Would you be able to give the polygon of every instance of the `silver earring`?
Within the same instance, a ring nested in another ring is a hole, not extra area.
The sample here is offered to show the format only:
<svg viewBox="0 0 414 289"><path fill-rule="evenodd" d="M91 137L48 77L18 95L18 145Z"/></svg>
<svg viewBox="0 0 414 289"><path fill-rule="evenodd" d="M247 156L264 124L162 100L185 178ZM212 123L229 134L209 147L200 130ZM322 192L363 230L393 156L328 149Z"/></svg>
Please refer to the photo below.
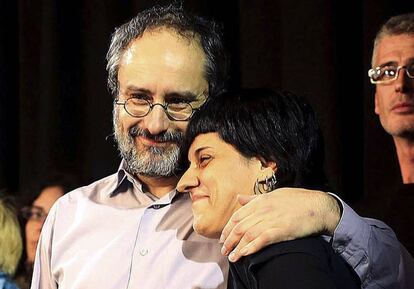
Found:
<svg viewBox="0 0 414 289"><path fill-rule="evenodd" d="M259 195L264 193L261 191L258 179L256 179L256 181L254 185L254 190L253 190L255 195Z"/></svg>
<svg viewBox="0 0 414 289"><path fill-rule="evenodd" d="M266 178L265 183L266 188L265 186L266 193L267 192L269 192L274 190L275 189L276 189L277 180L275 172L274 172L270 178L271 179Z"/></svg>
<svg viewBox="0 0 414 289"><path fill-rule="evenodd" d="M253 190L255 195L264 194L272 191L276 189L277 180L276 175L274 172L273 175L269 178L266 177L265 181L263 182L259 182L259 180L257 178L254 186L254 190Z"/></svg>

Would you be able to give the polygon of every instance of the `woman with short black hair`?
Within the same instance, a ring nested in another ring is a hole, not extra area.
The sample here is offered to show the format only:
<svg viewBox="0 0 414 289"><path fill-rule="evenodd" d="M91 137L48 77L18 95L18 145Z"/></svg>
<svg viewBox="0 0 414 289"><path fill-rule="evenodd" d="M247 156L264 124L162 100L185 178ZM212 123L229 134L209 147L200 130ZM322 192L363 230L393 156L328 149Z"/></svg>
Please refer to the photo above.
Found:
<svg viewBox="0 0 414 289"><path fill-rule="evenodd" d="M194 218L193 226L197 233L212 238L218 238L230 217L240 206L236 196L240 194L250 195L267 193L277 188L290 187L326 190L327 184L323 168L324 152L321 133L312 108L304 99L289 92L277 91L262 88L228 92L210 99L193 117L188 128L185 149L189 162L188 169L178 183L178 191L190 193ZM310 237L272 245L255 254L243 258L235 263L231 263L228 288L348 288L360 288L359 279L353 271L322 237Z"/></svg>

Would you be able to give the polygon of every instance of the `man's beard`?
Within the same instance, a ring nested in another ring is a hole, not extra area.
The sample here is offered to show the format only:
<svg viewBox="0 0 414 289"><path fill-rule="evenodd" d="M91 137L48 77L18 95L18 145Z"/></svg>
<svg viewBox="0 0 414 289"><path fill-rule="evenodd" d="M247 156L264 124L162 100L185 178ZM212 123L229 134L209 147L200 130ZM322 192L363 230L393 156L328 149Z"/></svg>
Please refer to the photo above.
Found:
<svg viewBox="0 0 414 289"><path fill-rule="evenodd" d="M130 128L127 133L123 133L119 118L118 111L114 110L113 124L115 140L117 141L119 154L126 162L128 172L135 175L144 175L150 177L169 177L174 175L178 172L179 164L180 148L183 138L183 133L176 131L165 132L157 135L152 135L148 130L144 130L136 126ZM156 141L165 142L169 142L169 144L165 146L142 146L142 148L138 150L134 140L138 135Z"/></svg>

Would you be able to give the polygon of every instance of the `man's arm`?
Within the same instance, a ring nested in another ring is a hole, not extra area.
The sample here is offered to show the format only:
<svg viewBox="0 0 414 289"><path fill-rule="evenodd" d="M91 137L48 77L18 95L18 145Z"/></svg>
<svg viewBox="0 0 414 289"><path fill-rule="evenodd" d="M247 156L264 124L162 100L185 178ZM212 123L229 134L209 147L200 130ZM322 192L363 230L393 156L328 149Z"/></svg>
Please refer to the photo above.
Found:
<svg viewBox="0 0 414 289"><path fill-rule="evenodd" d="M225 227L220 240L224 241L222 253L226 255L230 253L229 257L230 261L236 261L242 256L251 254L270 244L296 239L311 235L319 235L323 234L332 236L341 217L341 209L339 203L332 197L324 192L293 188L281 188L270 193L256 196L239 196L239 201L243 206L235 212Z"/></svg>
<svg viewBox="0 0 414 289"><path fill-rule="evenodd" d="M243 205L231 218L223 231L221 239L224 243L222 253L229 256L229 261L236 261L242 256L251 254L270 244L299 238L311 235L327 235L332 237L332 246L354 269L361 279L362 288L370 288L374 283L389 288L399 288L394 284L403 284L414 266L413 258L408 254L404 254L400 244L390 228L378 220L362 218L338 198L323 192L289 188L283 188L264 195L252 197L240 197L239 201Z"/></svg>
<svg viewBox="0 0 414 289"><path fill-rule="evenodd" d="M333 235L332 242L332 247L345 259L348 264L352 266L361 279L361 288L414 288L414 281L412 275L414 271L414 259L399 242L391 228L379 220L361 217L355 212L345 203L333 194L341 204L343 208L343 213L339 223Z"/></svg>

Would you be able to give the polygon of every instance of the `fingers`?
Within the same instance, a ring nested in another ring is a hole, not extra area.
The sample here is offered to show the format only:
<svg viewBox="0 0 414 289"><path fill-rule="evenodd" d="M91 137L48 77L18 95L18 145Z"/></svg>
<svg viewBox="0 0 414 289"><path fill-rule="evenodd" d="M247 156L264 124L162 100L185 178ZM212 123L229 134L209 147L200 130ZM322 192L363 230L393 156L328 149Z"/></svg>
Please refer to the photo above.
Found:
<svg viewBox="0 0 414 289"><path fill-rule="evenodd" d="M235 262L236 261L242 256L248 255L250 251L251 252L255 252L256 244L261 241L259 241L258 238L259 234L258 230L258 226L252 226L243 234L241 238L239 243L235 245L237 245L231 252L228 257L231 262Z"/></svg>
<svg viewBox="0 0 414 289"><path fill-rule="evenodd" d="M272 210L272 206L268 206L267 197L266 195L260 195L251 197L239 196L238 198L242 203L246 202L244 206L238 209L233 215L227 223L223 230L220 238L220 242L224 243L222 254L227 255L240 241L249 228L262 221L266 219L270 210Z"/></svg>
<svg viewBox="0 0 414 289"><path fill-rule="evenodd" d="M238 196L238 200L243 206L236 211L226 225L220 239L223 243L222 252L224 255L229 256L229 260L233 262L244 256L254 253L270 244L302 237L322 232L330 216L323 212L331 207L323 201L326 197L326 194L322 192L299 189L286 188L276 190L267 194L252 197L250 196ZM332 224L336 226L338 219L337 213L332 214Z"/></svg>
<svg viewBox="0 0 414 289"><path fill-rule="evenodd" d="M250 215L255 212L255 207L250 205L255 202L255 197L251 198L245 198L239 195L237 199L242 201L240 202L244 202L246 201L245 205L237 210L232 216L225 226L223 230L220 238L220 242L224 242L227 238L229 234L233 231L234 227L242 220L246 218ZM238 242L239 239L236 239L235 242Z"/></svg>
<svg viewBox="0 0 414 289"><path fill-rule="evenodd" d="M262 232L259 224L252 228L245 234L240 242L234 250L230 253L228 258L230 262L235 262L242 257L255 253L267 246L276 242L288 240L289 238L282 233L282 231L275 229L270 229ZM280 240L277 238L281 238Z"/></svg>
<svg viewBox="0 0 414 289"><path fill-rule="evenodd" d="M249 229L252 228L259 222L260 222L261 218L253 217L251 215L238 222L233 222L232 224L233 226L230 232L224 236L228 236L223 240L222 254L227 255L241 242L239 241L245 240L242 245L248 244L245 241L251 239L255 236L250 234L255 233ZM248 234L248 236L244 235Z"/></svg>

